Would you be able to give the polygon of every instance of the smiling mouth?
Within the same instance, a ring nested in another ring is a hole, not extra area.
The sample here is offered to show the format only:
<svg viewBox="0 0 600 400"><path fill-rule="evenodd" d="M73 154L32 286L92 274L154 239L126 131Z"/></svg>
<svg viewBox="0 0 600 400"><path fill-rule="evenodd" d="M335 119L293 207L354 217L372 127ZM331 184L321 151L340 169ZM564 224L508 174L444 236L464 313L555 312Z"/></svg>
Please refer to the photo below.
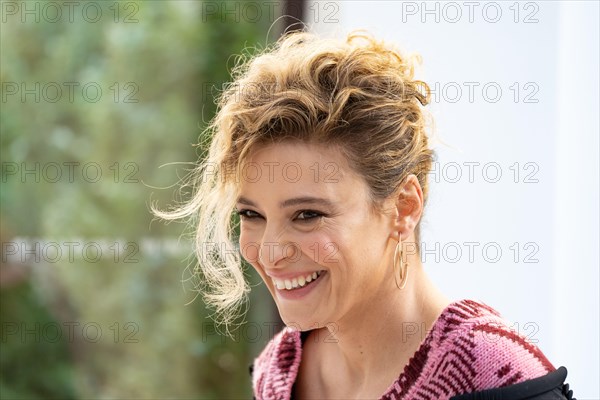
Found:
<svg viewBox="0 0 600 400"><path fill-rule="evenodd" d="M277 289L291 291L305 287L316 280L326 271L322 270L321 271L317 271L307 275L298 277L290 280L290 279L281 280L273 278L272 279L274 285Z"/></svg>

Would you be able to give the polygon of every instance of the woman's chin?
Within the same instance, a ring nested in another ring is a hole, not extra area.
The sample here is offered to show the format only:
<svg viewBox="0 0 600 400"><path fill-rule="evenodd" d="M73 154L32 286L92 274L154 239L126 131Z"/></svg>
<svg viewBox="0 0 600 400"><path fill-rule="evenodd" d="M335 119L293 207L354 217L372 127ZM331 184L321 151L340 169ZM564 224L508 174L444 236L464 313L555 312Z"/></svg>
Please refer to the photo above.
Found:
<svg viewBox="0 0 600 400"><path fill-rule="evenodd" d="M324 326L318 320L310 318L306 318L306 316L294 315L292 313L288 313L284 314L280 313L282 320L287 327L292 328L296 330L303 331L307 331Z"/></svg>

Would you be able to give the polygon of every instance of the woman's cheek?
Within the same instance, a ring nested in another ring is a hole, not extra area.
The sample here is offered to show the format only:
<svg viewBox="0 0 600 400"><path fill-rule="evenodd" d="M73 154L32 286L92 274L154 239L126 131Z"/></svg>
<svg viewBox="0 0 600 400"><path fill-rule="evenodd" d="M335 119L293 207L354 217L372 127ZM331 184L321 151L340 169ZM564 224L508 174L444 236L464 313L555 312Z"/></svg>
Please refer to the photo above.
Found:
<svg viewBox="0 0 600 400"><path fill-rule="evenodd" d="M259 245L257 241L252 240L252 236L245 234L243 230L241 230L239 242L241 255L248 262L256 268L258 264L259 252Z"/></svg>
<svg viewBox="0 0 600 400"><path fill-rule="evenodd" d="M316 264L325 266L335 264L337 263L337 251L339 247L331 238L325 235L312 235L309 237L303 238L299 244L306 256Z"/></svg>

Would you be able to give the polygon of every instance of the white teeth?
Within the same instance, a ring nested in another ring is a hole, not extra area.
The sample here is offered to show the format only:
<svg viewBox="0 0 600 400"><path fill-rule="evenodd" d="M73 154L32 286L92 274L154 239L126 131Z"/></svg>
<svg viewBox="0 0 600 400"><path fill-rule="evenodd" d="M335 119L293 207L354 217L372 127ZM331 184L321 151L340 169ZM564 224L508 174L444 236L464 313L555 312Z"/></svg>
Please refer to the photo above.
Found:
<svg viewBox="0 0 600 400"><path fill-rule="evenodd" d="M311 273L305 276L301 276L291 279L280 280L273 278L273 282L277 289L282 290L284 289L289 290L295 289L306 286L309 283L317 279L317 277L321 275L323 271L319 271Z"/></svg>

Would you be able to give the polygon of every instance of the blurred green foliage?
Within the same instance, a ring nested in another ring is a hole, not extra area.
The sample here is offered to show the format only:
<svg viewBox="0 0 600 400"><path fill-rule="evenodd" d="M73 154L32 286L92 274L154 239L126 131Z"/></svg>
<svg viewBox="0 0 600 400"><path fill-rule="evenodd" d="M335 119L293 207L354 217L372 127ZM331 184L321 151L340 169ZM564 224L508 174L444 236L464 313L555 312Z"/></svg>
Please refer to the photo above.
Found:
<svg viewBox="0 0 600 400"><path fill-rule="evenodd" d="M55 11L43 2L3 2L0 44L2 95L0 118L2 174L0 205L2 242L0 392L1 399L84 398L251 398L248 364L273 333L269 328L274 306L263 286L253 291L248 319L260 331L246 329L234 340L217 335L200 298L188 305L196 293L181 288L190 248L182 225L153 222L148 203L156 200L163 208L177 198L174 185L191 168L203 149L192 147L215 111L213 96L227 79L235 58L245 47L263 46L274 39L266 37L274 16L265 14L262 18L224 18L220 11L226 2L211 2L211 14L201 1L150 1L94 2L95 8L82 12L86 2L76 4L71 17L67 8L61 8L62 17L54 22ZM41 260L9 258L6 244L18 238L29 238L29 247L42 251ZM100 254L92 254L82 250L90 243L103 243ZM56 260L48 243L63 245L63 254ZM76 241L72 258L64 252L64 242ZM99 8L102 15L96 22L94 10ZM260 281L249 271L252 283ZM36 22L35 6L41 9Z"/></svg>

